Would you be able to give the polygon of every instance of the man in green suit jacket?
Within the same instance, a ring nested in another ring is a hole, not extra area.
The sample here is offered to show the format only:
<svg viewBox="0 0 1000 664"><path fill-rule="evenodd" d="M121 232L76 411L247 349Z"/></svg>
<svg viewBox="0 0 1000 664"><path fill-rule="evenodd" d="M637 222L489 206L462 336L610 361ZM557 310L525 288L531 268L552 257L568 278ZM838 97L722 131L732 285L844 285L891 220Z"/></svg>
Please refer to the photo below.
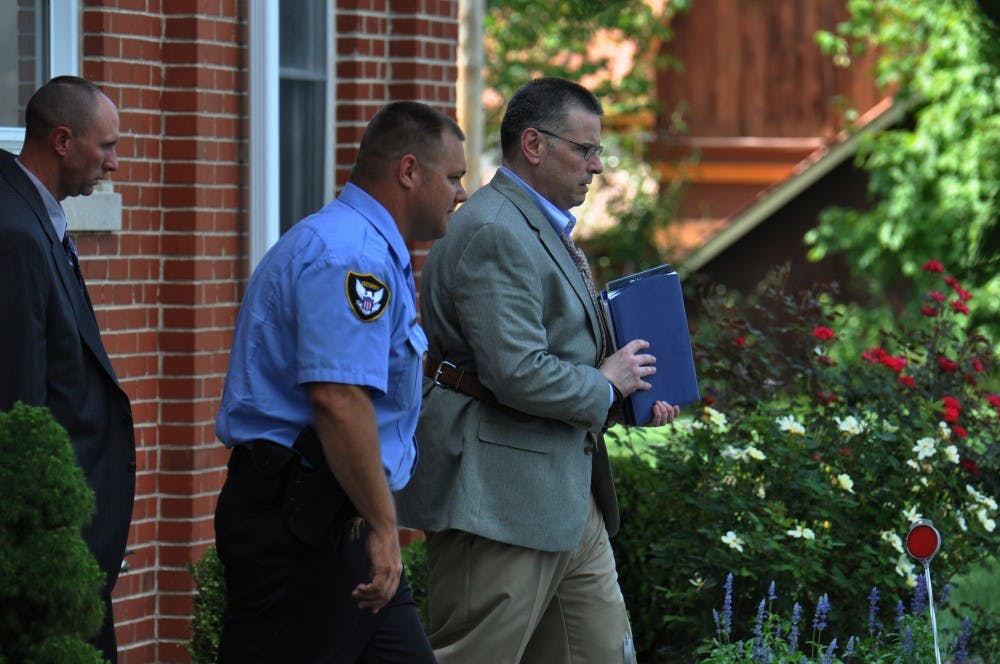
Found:
<svg viewBox="0 0 1000 664"><path fill-rule="evenodd" d="M575 220L568 210L583 203L593 176L601 172L601 104L589 91L570 81L549 78L532 81L511 98L500 129L504 165L493 179L456 212L446 236L432 247L422 272L421 315L429 340L423 405L417 435L420 457L413 480L396 498L400 523L427 532L429 575L429 634L439 662L625 662L633 660L629 627L609 541L619 525L617 501L602 435L613 402L649 385L644 379L657 370L645 340L633 340L612 354L585 262L568 237ZM658 401L649 416L651 426L673 421L678 408Z"/></svg>

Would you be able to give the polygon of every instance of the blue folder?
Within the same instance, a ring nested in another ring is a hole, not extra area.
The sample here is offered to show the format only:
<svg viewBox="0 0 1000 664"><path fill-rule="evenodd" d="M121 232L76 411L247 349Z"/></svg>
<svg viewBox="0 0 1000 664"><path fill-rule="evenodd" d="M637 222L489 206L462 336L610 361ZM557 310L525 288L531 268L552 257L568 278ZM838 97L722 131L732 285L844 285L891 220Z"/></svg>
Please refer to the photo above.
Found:
<svg viewBox="0 0 1000 664"><path fill-rule="evenodd" d="M644 380L652 385L652 390L634 392L624 401L628 424L644 424L651 419L653 403L659 399L673 405L685 406L700 400L692 349L679 276L669 264L661 266L608 282L607 290L601 292L601 298L617 348L636 338L647 340L651 344L647 352L656 357L657 372Z"/></svg>

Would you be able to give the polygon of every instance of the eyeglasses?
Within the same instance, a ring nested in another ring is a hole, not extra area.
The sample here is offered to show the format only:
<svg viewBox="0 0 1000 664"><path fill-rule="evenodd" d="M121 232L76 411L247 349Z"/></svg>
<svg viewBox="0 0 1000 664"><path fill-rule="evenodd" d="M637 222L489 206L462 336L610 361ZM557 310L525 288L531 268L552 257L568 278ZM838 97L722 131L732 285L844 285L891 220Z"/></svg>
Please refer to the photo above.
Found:
<svg viewBox="0 0 1000 664"><path fill-rule="evenodd" d="M535 128L538 132L564 141L571 144L580 150L585 161L589 161L593 156L602 154L604 148L602 145L582 144L554 133L540 128Z"/></svg>

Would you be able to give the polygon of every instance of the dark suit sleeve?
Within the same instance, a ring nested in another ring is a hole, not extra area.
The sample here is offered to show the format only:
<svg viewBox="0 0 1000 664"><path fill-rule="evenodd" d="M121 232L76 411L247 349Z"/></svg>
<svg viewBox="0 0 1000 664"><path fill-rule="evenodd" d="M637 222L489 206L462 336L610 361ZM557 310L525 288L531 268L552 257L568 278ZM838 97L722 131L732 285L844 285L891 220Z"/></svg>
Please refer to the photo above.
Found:
<svg viewBox="0 0 1000 664"><path fill-rule="evenodd" d="M14 231L0 234L0 339L2 354L0 361L0 410L9 410L17 400L34 405L46 405L46 351L45 302L52 284L46 273L49 269L49 260L36 242L25 234Z"/></svg>

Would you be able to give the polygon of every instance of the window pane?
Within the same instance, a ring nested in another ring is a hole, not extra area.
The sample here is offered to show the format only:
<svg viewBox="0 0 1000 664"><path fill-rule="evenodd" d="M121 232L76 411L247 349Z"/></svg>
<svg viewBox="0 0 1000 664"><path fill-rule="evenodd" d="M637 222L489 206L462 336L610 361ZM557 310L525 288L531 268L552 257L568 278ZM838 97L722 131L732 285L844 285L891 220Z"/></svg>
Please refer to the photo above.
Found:
<svg viewBox="0 0 1000 664"><path fill-rule="evenodd" d="M326 170L327 64L326 60L327 0L294 0L281 3L279 28L280 112L280 208L282 233L304 217L320 208L324 203Z"/></svg>
<svg viewBox="0 0 1000 664"><path fill-rule="evenodd" d="M281 3L279 27L280 37L280 66L283 71L296 70L318 74L325 71L325 52L326 0L287 0Z"/></svg>
<svg viewBox="0 0 1000 664"><path fill-rule="evenodd" d="M0 126L11 127L24 127L24 108L33 91L45 82L49 70L48 53L48 2L44 0L7 0L0 3Z"/></svg>
<svg viewBox="0 0 1000 664"><path fill-rule="evenodd" d="M283 79L280 84L281 106L280 114L281 232L283 233L305 216L319 209L324 204L325 146L325 117L326 85L322 82L290 80Z"/></svg>

